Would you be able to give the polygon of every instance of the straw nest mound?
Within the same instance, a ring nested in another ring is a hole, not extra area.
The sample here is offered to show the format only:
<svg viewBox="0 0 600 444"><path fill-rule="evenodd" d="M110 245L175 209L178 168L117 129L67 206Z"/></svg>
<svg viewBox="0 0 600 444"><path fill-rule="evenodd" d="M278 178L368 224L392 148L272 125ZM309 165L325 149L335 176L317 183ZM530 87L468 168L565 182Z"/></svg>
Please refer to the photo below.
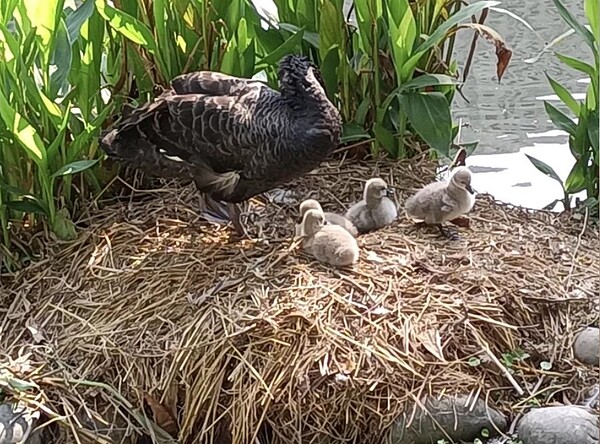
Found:
<svg viewBox="0 0 600 444"><path fill-rule="evenodd" d="M511 208L481 194L458 242L441 239L436 229L415 227L403 215L392 227L360 237L361 259L353 269L335 270L312 260L291 241L299 201L310 196L319 199L326 210L339 210L360 197L365 179L378 174L395 187L399 205L435 173L431 163L347 163L335 161L285 187L251 201L247 221L253 240L234 240L230 228L205 222L196 212L199 198L193 187L170 187L151 192L135 192L129 198L92 212L78 242L51 246L45 258L4 283L2 302L5 309L0 345L10 357L2 373L8 391L33 405L83 439L85 423L107 421L167 443L169 433L183 443L217 442L250 443L267 435L272 443L378 442L401 412L409 414L415 401L427 395L473 393L512 413L533 401L543 404L577 398L577 392L595 376L573 360L571 345L575 330L595 319L592 298L599 290L597 230L580 218ZM543 360L552 363L550 371L539 370ZM519 361L518 348L528 353Z"/></svg>

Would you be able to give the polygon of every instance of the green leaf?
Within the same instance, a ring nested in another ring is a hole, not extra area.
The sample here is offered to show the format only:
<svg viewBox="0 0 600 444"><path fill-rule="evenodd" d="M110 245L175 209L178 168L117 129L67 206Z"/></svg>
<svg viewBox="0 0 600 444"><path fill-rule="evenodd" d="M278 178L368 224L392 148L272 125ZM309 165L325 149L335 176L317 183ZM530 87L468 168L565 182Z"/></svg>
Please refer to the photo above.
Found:
<svg viewBox="0 0 600 444"><path fill-rule="evenodd" d="M361 140L367 140L371 138L370 134L361 126L354 123L347 123L343 125L342 137L341 138L341 143L347 143L356 141Z"/></svg>
<svg viewBox="0 0 600 444"><path fill-rule="evenodd" d="M564 55L559 53L555 53L556 57L568 66L574 69L586 74L592 78L595 74L595 69L589 64L575 58Z"/></svg>
<svg viewBox="0 0 600 444"><path fill-rule="evenodd" d="M571 170L568 177L565 181L565 190L570 194L575 194L585 189L586 187L586 167L581 161L577 161Z"/></svg>
<svg viewBox="0 0 600 444"><path fill-rule="evenodd" d="M45 147L41 139L33 126L17 112L11 106L1 90L0 91L0 116L10 131L30 157L34 161L41 171L45 172L47 168L47 160Z"/></svg>
<svg viewBox="0 0 600 444"><path fill-rule="evenodd" d="M339 50L337 45L333 45L328 52L322 62L320 68L322 77L325 84L325 88L330 101L334 98L335 94L338 90L338 73L337 69L340 63Z"/></svg>
<svg viewBox="0 0 600 444"><path fill-rule="evenodd" d="M375 135L377 142L381 144L392 156L396 156L396 145L393 133L383 126L381 123L377 122L373 127L373 131Z"/></svg>
<svg viewBox="0 0 600 444"><path fill-rule="evenodd" d="M552 122L560 129L566 132L570 135L574 136L576 131L576 126L575 122L548 102L544 101L544 105L547 113Z"/></svg>
<svg viewBox="0 0 600 444"><path fill-rule="evenodd" d="M92 160L82 160L73 162L63 166L51 176L54 178L61 176L72 175L88 169L97 163L100 159L94 159Z"/></svg>
<svg viewBox="0 0 600 444"><path fill-rule="evenodd" d="M327 0L323 2L321 9L320 26L320 31L318 35L319 41L319 49L321 60L325 60L330 53L332 47L339 47L343 40L344 36L342 35L344 18L342 12L337 9L334 3L330 0Z"/></svg>
<svg viewBox="0 0 600 444"><path fill-rule="evenodd" d="M573 97L569 91L562 85L554 80L547 74L545 74L552 88L556 94L571 111L576 115L579 113L579 104Z"/></svg>
<svg viewBox="0 0 600 444"><path fill-rule="evenodd" d="M76 8L77 9L70 13L65 19L70 43L72 44L78 40L80 35L80 31L83 24L91 17L95 10L94 0L86 0Z"/></svg>
<svg viewBox="0 0 600 444"><path fill-rule="evenodd" d="M64 240L72 240L77 237L77 233L76 228L74 224L69 218L68 212L64 208L56 212L55 218L53 222L51 227L52 231L56 234L59 239Z"/></svg>
<svg viewBox="0 0 600 444"><path fill-rule="evenodd" d="M50 96L53 98L57 97L59 91L66 81L71 69L72 57L71 44L67 30L66 24L64 20L61 18L55 33L55 45L51 63L56 66L56 70L51 74L50 81Z"/></svg>
<svg viewBox="0 0 600 444"><path fill-rule="evenodd" d="M48 61L56 27L63 7L64 0L24 0L24 4L27 14L32 26L41 40L40 48L45 55L46 61Z"/></svg>
<svg viewBox="0 0 600 444"><path fill-rule="evenodd" d="M108 5L105 0L95 0L96 7L101 16L106 20L113 29L135 43L141 45L155 55L159 56L153 34L146 25L132 16L120 10L114 8Z"/></svg>
<svg viewBox="0 0 600 444"><path fill-rule="evenodd" d="M412 72L419 60L426 52L428 50L442 41L450 30L462 21L469 19L473 15L487 8L497 6L502 2L496 1L480 1L462 8L459 12L451 16L438 27L436 29L424 42L415 49L414 54L405 64L403 68L403 77L407 76L408 73Z"/></svg>
<svg viewBox="0 0 600 444"><path fill-rule="evenodd" d="M279 23L278 26L282 29L292 33L296 33L304 30L303 36L303 40L312 45L315 49L319 50L319 38L318 34L314 32L308 31L303 27L302 28L288 23Z"/></svg>
<svg viewBox="0 0 600 444"><path fill-rule="evenodd" d="M598 0L584 0L584 11L589 23L596 41L600 41L600 17L599 4Z"/></svg>
<svg viewBox="0 0 600 444"><path fill-rule="evenodd" d="M279 62L280 59L287 54L292 53L302 40L304 31L302 29L295 33L289 38L280 46L276 50L272 52L257 63L255 70L257 72L270 66L274 65Z"/></svg>
<svg viewBox="0 0 600 444"><path fill-rule="evenodd" d="M383 103L382 108L388 109L393 99L403 92L426 87L448 85L458 85L463 83L450 76L439 74L424 74L396 87L386 98Z"/></svg>
<svg viewBox="0 0 600 444"><path fill-rule="evenodd" d="M421 138L435 150L443 156L448 157L450 145L452 141L452 123L449 103L443 94L438 92L428 93L412 93L405 93L400 96L400 103L410 122Z"/></svg>
<svg viewBox="0 0 600 444"><path fill-rule="evenodd" d="M14 200L12 201L6 202L6 207L14 211L19 211L25 213L39 214L43 215L48 216L46 209L41 206L38 201L32 200Z"/></svg>
<svg viewBox="0 0 600 444"><path fill-rule="evenodd" d="M567 24L579 34L590 47L594 52L595 48L595 42L594 35L577 20L573 15L565 6L560 0L552 0L557 8L560 15Z"/></svg>
<svg viewBox="0 0 600 444"><path fill-rule="evenodd" d="M538 170L549 177L555 180L561 184L561 186L563 185L562 181L552 167L548 165L544 162L537 159L527 154L524 154Z"/></svg>
<svg viewBox="0 0 600 444"><path fill-rule="evenodd" d="M594 156L596 160L596 164L598 164L600 159L599 158L599 124L598 113L596 112L591 114L591 119L588 120L592 123L587 126L588 134L589 139L593 150Z"/></svg>

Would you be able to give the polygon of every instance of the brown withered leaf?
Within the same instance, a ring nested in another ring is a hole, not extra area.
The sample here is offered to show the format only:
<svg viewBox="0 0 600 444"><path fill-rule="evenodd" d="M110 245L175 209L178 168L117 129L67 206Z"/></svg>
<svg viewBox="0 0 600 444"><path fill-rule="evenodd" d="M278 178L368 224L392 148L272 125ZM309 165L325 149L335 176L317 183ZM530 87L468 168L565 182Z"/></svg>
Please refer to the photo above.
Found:
<svg viewBox="0 0 600 444"><path fill-rule="evenodd" d="M144 398L150 407L153 413L154 418L154 422L160 427L172 436L176 437L178 432L178 428L177 423L172 413L166 407L162 405L151 395L146 393L144 394Z"/></svg>
<svg viewBox="0 0 600 444"><path fill-rule="evenodd" d="M459 28L469 28L476 31L495 46L496 50L497 62L496 66L498 81L499 84L507 68L512 56L512 52L506 45L506 43L500 34L488 26L477 23L466 23L459 26Z"/></svg>
<svg viewBox="0 0 600 444"><path fill-rule="evenodd" d="M457 226L464 228L469 228L470 226L470 219L465 217L459 217L448 221L451 223Z"/></svg>

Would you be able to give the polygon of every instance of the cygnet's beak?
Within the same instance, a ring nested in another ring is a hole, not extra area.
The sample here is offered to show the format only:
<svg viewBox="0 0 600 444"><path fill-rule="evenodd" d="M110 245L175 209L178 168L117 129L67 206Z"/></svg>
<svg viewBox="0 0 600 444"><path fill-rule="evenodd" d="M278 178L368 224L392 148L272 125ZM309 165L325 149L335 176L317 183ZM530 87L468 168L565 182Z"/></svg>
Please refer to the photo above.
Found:
<svg viewBox="0 0 600 444"><path fill-rule="evenodd" d="M391 188L389 187L385 189L385 193L388 198L391 198L394 194L394 190Z"/></svg>
<svg viewBox="0 0 600 444"><path fill-rule="evenodd" d="M467 191L471 194L474 194L474 191L470 184L469 183L466 187Z"/></svg>

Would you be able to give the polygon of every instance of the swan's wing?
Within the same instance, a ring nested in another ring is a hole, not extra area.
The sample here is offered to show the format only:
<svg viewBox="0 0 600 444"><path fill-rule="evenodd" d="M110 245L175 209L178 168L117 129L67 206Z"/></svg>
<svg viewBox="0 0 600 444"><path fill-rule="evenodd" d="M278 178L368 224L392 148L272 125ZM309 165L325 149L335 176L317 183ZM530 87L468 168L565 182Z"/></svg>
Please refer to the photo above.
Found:
<svg viewBox="0 0 600 444"><path fill-rule="evenodd" d="M199 71L176 76L171 82L171 86L177 94L193 94L224 95L237 95L244 94L257 87L265 86L265 84L257 80L242 78L237 77L217 72L207 71Z"/></svg>

